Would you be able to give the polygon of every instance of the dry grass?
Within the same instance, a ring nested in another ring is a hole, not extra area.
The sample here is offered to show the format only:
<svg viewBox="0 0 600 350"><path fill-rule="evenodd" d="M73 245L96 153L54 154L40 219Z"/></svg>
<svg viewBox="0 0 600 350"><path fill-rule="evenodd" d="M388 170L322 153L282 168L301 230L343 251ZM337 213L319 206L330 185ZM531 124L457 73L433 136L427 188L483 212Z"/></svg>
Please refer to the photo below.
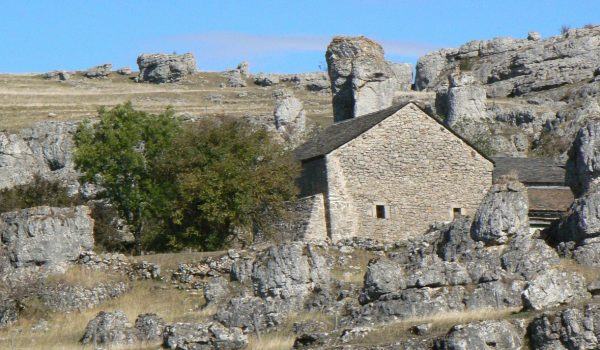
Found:
<svg viewBox="0 0 600 350"><path fill-rule="evenodd" d="M112 274L102 270L89 269L79 265L76 265L71 267L63 274L52 275L47 278L48 282L52 284L65 284L71 286L81 286L87 288L92 287L104 282L114 282L125 281L127 280L125 276L118 274Z"/></svg>
<svg viewBox="0 0 600 350"><path fill-rule="evenodd" d="M600 274L600 267L597 267L582 265L571 259L565 259L561 259L557 267L564 271L577 273L584 277L586 281L590 282L595 280L599 278Z"/></svg>
<svg viewBox="0 0 600 350"><path fill-rule="evenodd" d="M286 333L269 333L261 336L260 340L256 337L250 337L247 349L250 350L276 350L291 349L293 345L296 337L292 334Z"/></svg>
<svg viewBox="0 0 600 350"><path fill-rule="evenodd" d="M356 341L361 344L383 344L395 341L406 336L407 332L415 325L430 323L432 324L432 332L444 332L453 325L483 320L494 319L501 319L506 318L515 313L521 311L518 307L498 309L487 308L472 310L440 313L429 316L413 317L378 327L363 338Z"/></svg>
<svg viewBox="0 0 600 350"><path fill-rule="evenodd" d="M22 319L16 324L0 332L0 349L42 349L47 350L70 349L83 349L78 341L83 334L87 322L91 319L100 311L122 310L133 324L138 314L151 312L156 313L168 322L187 321L199 321L205 319L211 313L206 311L200 312L196 311L204 301L199 296L192 296L182 291L176 290L162 283L150 281L133 282L133 287L130 292L118 298L109 301L98 307L80 312L64 313L52 313L47 320L50 329L46 332L35 332L30 329L38 320L31 318ZM124 348L133 349L156 348L156 344L139 344Z"/></svg>
<svg viewBox="0 0 600 350"><path fill-rule="evenodd" d="M255 85L249 80L246 88L221 88L220 84L226 80L217 73L203 72L195 75L187 81L175 84L154 84L136 83L129 78L113 74L107 79L88 79L78 75L73 76L71 80L63 82L45 80L38 75L12 75L0 74L0 129L15 130L31 125L35 122L47 119L49 113L57 114L52 120L77 120L95 115L99 106L111 106L128 101L132 102L135 108L154 113L162 112L166 106L171 105L177 112L208 116L221 115L239 116L250 115L271 115L274 107L273 90L284 86L263 88ZM302 89L294 90L297 97L303 100L308 117L319 122L325 119L327 124L331 124L331 95L312 93ZM220 102L211 101L209 97L216 94L224 96ZM245 96L237 95L243 91Z"/></svg>

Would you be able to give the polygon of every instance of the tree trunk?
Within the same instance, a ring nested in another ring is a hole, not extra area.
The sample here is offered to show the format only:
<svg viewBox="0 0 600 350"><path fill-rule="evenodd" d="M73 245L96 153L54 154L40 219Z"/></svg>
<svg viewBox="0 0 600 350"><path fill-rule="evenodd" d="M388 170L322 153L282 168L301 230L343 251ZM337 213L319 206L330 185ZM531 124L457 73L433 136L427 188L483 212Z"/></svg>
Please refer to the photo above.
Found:
<svg viewBox="0 0 600 350"><path fill-rule="evenodd" d="M133 236L134 234L134 255L141 255L142 253L142 240L143 224L143 220L141 214L141 209L138 209L137 215L134 216L134 222L135 220Z"/></svg>

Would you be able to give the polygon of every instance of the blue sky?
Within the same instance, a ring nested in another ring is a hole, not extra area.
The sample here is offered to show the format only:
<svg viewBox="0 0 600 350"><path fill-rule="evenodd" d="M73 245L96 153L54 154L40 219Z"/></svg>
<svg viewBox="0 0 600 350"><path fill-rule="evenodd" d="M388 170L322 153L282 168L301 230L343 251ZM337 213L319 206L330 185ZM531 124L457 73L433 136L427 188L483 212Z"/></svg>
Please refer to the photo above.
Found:
<svg viewBox="0 0 600 350"><path fill-rule="evenodd" d="M530 1L526 0L478 1L456 0L449 1L339 0L233 1L225 0L167 1L86 0L76 1L44 0L0 0L2 19L0 23L0 72L41 72L56 69L75 70L109 62L117 68L123 66L136 67L136 56L143 52L194 52L200 70L222 70L234 67L239 61L248 60L252 72L291 72L314 71L324 64L324 50L333 35L365 35L382 43L389 59L400 62L415 62L418 56L437 48L457 46L467 41L502 36L525 37L528 31L539 31L544 37L558 34L562 25L577 27L590 23L600 23L600 1L575 0L567 1Z"/></svg>

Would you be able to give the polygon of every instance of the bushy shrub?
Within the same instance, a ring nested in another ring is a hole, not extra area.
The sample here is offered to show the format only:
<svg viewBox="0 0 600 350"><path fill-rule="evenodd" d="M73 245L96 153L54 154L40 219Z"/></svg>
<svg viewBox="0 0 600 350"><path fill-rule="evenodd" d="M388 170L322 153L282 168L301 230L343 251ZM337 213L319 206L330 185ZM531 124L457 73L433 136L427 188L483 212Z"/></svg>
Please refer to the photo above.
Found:
<svg viewBox="0 0 600 350"><path fill-rule="evenodd" d="M294 160L289 150L275 141L268 132L242 121L225 119L220 121L207 120L188 128L177 137L162 163L162 175L172 180L175 185L175 195L168 213L166 234L161 237L164 244L173 249L188 247L206 250L212 250L224 247L233 239L248 239L254 230L268 233L274 218L283 212L285 202L293 198L297 192L295 181L300 167Z"/></svg>

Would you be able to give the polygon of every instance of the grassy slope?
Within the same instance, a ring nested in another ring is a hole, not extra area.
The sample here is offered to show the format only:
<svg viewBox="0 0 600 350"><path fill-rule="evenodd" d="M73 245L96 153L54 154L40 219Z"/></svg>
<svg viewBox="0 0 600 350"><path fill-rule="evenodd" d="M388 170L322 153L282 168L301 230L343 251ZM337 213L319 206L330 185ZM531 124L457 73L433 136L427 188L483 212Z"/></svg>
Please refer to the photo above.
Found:
<svg viewBox="0 0 600 350"><path fill-rule="evenodd" d="M121 76L114 73L107 79L88 79L78 74L73 75L71 79L65 82L46 80L38 75L0 75L0 129L14 130L28 126L37 121L48 119L49 112L56 114L55 120L75 120L94 115L99 106L110 106L130 100L135 107L151 112L159 112L169 105L173 106L177 112L203 116L208 115L254 116L271 115L274 107L273 90L283 87L292 88L292 86L283 84L273 87L257 87L249 78L247 88L221 88L220 85L226 81L219 73L199 73L184 82L173 84L156 84L136 83L131 79L136 75ZM299 88L293 91L304 103L308 117L321 123L328 123L331 115L330 94L312 93ZM210 96L216 94L224 96L221 102L211 101ZM245 96L238 96L242 92L246 92Z"/></svg>

